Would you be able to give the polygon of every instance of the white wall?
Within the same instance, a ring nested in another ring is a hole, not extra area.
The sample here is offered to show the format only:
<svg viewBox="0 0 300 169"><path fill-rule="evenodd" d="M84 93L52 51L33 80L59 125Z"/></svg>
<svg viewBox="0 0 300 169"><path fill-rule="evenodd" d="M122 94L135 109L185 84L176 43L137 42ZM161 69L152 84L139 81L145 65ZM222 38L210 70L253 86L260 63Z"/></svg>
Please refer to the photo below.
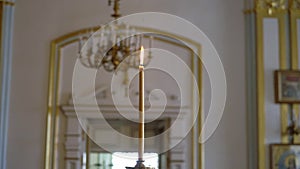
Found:
<svg viewBox="0 0 300 169"><path fill-rule="evenodd" d="M11 107L8 144L8 169L17 169L22 168L39 169L43 168L46 116L49 53L51 40L64 34L78 29L101 24L109 20L108 14L111 13L111 8L107 7L107 0L30 0L16 2L14 38L11 102ZM243 2L239 0L188 0L184 1L180 0L167 0L163 1L157 0L148 1L144 0L127 0L121 2L121 9L123 14L129 14L137 12L154 11L164 12L174 14L184 18L192 22L208 35L214 44L219 53L226 72L228 88L228 93L227 102L223 118L217 130L210 140L205 144L205 161L206 169L222 168L222 169L241 168L246 168L246 127L245 104L244 31L243 12L242 14Z"/></svg>

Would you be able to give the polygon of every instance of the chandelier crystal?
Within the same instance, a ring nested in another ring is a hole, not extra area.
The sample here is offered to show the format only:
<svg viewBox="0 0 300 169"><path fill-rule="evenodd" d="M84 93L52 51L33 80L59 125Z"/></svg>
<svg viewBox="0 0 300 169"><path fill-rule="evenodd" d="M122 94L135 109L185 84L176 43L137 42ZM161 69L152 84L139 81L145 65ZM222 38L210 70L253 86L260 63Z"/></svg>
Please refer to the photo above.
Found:
<svg viewBox="0 0 300 169"><path fill-rule="evenodd" d="M102 65L105 70L110 72L118 69L122 70L126 70L129 68L138 68L139 64L139 53L142 45L147 46L151 49L153 41L153 37L152 36L140 34L135 28L127 24L121 23L117 21L107 25L101 26L100 30L95 32L91 32L89 37L80 36L79 41L79 50L80 48L79 58L81 62L85 67L90 68L99 69ZM111 16L115 19L119 18L121 16L119 13L119 0L114 0L114 12ZM148 52L145 56L144 64L147 65L151 58L151 52L149 49ZM148 38L147 43L145 36L149 37ZM111 5L111 1L109 1L109 5Z"/></svg>

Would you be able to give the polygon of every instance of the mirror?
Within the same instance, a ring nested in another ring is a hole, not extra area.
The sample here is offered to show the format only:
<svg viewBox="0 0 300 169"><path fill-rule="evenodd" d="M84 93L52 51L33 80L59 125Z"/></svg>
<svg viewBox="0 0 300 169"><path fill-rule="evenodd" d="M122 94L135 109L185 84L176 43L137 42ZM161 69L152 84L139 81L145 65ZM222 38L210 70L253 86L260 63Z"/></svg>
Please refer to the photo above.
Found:
<svg viewBox="0 0 300 169"><path fill-rule="evenodd" d="M96 31L99 27L80 30L60 37L53 41L51 45L51 58L49 80L49 90L45 163L45 169L92 169L117 168L126 166L131 167L136 160L137 150L137 126L138 85L137 69L131 68L114 72L108 72L102 69L89 69L83 66L78 60L79 45L78 41L81 35ZM201 126L201 115L197 116L197 112L201 109L200 97L196 93L201 93L201 69L200 61L197 56L201 54L200 45L188 39L168 33L171 37L163 36L164 32L157 30L151 30L153 33L154 43L151 60L145 71L145 104L146 108L145 117L145 165L161 169L172 168L199 168L202 157L202 147L198 144L199 130L197 126ZM155 68L164 66L171 70L163 71ZM197 53L183 44L185 43L191 44ZM193 122L197 123L193 128ZM200 84L199 88L195 81ZM180 57L174 59L175 55Z"/></svg>

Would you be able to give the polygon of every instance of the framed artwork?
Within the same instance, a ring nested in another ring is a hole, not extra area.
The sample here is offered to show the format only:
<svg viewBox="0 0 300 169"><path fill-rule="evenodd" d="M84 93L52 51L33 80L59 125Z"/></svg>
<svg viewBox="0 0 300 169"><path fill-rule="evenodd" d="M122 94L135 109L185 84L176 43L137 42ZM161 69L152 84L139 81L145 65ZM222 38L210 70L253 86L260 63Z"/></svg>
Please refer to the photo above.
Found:
<svg viewBox="0 0 300 169"><path fill-rule="evenodd" d="M270 147L270 155L271 169L300 169L300 144L271 144Z"/></svg>
<svg viewBox="0 0 300 169"><path fill-rule="evenodd" d="M279 70L278 70L276 71L275 72L275 97L275 102L278 103L300 103L300 71Z"/></svg>

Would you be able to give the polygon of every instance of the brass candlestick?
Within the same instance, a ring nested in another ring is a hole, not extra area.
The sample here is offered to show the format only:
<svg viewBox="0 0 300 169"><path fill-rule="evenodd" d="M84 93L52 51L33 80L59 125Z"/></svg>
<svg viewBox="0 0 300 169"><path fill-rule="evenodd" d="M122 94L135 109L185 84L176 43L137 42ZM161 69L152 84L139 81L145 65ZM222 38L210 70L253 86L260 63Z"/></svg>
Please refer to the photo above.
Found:
<svg viewBox="0 0 300 169"><path fill-rule="evenodd" d="M144 67L143 63L144 55L144 49L142 45L141 50L140 57L139 76L139 135L138 154L138 159L137 163L135 167L126 167L126 169L154 169L156 168L147 167L143 164L144 160L143 158L144 152L144 132L145 134L144 127L144 120L145 116L144 111Z"/></svg>

